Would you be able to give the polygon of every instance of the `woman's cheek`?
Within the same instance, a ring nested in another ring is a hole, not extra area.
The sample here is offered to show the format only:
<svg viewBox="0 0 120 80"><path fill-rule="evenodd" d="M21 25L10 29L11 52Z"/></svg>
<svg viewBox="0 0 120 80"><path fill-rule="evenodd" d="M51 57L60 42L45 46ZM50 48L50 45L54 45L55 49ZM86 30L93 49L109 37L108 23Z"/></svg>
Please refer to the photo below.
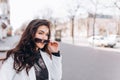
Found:
<svg viewBox="0 0 120 80"><path fill-rule="evenodd" d="M37 45L36 43L37 47L42 48L44 47L44 44L42 43L37 43Z"/></svg>

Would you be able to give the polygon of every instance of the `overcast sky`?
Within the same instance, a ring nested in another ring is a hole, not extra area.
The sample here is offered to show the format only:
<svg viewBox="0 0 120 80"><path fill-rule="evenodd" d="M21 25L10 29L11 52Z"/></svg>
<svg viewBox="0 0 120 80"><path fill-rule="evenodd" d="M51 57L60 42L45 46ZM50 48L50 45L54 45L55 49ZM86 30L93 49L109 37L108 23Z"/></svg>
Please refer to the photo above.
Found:
<svg viewBox="0 0 120 80"><path fill-rule="evenodd" d="M10 15L11 23L11 24L15 29L21 26L22 24L23 23L28 20L31 20L35 15L39 15L41 12L42 9L44 11L45 8L50 8L54 11L52 15L50 15L56 18L62 18L66 17L69 13L65 10L69 8L74 8L74 5L72 4L76 3L75 0L11 0L9 1L10 3L10 9L11 13L10 11L11 17ZM86 8L87 9L90 10L88 11L95 12L95 6L92 4L91 4L90 0L78 0L78 2L81 2L81 6L84 6L84 8L79 9L78 14L86 14L87 12ZM102 7L101 5L97 5L97 8L99 8L97 11L97 13L112 15L116 15L120 13L118 11L120 10L116 11L118 10L114 8L107 8L107 9ZM116 1L114 0L98 0L98 2L103 4L107 6L109 6L113 4L113 1ZM96 4L96 0L92 0L95 2ZM86 9L84 9L85 7Z"/></svg>
<svg viewBox="0 0 120 80"><path fill-rule="evenodd" d="M16 28L22 25L22 23L26 21L32 19L37 13L37 15L40 14L40 10L46 8L50 8L54 9L54 16L56 17L60 17L58 16L64 17L66 13L65 14L64 8L59 0L10 0L10 4L11 18L10 16L12 26L16 27Z"/></svg>

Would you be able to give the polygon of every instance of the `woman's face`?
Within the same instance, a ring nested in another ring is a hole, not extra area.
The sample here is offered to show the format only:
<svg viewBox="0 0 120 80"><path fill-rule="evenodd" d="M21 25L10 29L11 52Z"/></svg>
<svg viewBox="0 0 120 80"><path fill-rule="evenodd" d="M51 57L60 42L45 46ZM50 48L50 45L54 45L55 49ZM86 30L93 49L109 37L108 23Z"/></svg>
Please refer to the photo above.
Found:
<svg viewBox="0 0 120 80"><path fill-rule="evenodd" d="M47 40L48 40L49 30L49 28L47 26L43 25L41 27L40 25L35 34L35 38L38 38L44 40L42 41ZM45 43L41 42L36 42L37 49L38 48L43 48L45 45Z"/></svg>

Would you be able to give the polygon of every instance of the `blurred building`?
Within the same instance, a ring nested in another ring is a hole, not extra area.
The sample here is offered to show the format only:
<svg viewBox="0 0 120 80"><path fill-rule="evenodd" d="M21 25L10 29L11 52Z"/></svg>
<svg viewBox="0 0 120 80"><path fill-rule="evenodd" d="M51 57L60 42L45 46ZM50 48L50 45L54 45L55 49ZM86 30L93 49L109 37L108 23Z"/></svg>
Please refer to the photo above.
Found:
<svg viewBox="0 0 120 80"><path fill-rule="evenodd" d="M120 24L119 20L118 22L117 19L112 16L108 15L96 14L96 16L92 14L91 14L86 18L81 18L77 19L75 25L76 23L75 30L75 34L80 36L83 37L87 37L95 35L108 36L112 34L116 35L116 34L120 33L120 27L119 22Z"/></svg>
<svg viewBox="0 0 120 80"><path fill-rule="evenodd" d="M96 14L96 16L92 14L89 14L89 16L85 18L79 18L75 20L74 25L75 23L74 27L75 25L74 30L74 38L75 36L78 40L78 37L82 38L86 38L94 35L95 37L95 35L108 36L113 34L114 35L120 35L120 21L115 18L114 16L108 15ZM72 30L71 30L72 28L71 21L69 21L61 24L57 24L56 28L56 32L57 30L59 34L60 31L61 35L60 37L71 37L71 35L70 35Z"/></svg>

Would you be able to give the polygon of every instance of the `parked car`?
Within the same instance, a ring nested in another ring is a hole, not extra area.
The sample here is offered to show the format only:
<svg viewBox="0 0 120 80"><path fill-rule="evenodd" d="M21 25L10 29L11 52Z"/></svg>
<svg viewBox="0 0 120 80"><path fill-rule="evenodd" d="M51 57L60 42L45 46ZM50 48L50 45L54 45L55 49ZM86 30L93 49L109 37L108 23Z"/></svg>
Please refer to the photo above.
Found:
<svg viewBox="0 0 120 80"><path fill-rule="evenodd" d="M117 42L120 42L120 35L118 35L116 36Z"/></svg>
<svg viewBox="0 0 120 80"><path fill-rule="evenodd" d="M112 37L116 38L116 41L119 42L120 42L120 35L109 35Z"/></svg>
<svg viewBox="0 0 120 80"><path fill-rule="evenodd" d="M116 44L116 39L110 36L90 36L92 37L88 38L88 42L92 45L103 47L109 47L113 48Z"/></svg>

